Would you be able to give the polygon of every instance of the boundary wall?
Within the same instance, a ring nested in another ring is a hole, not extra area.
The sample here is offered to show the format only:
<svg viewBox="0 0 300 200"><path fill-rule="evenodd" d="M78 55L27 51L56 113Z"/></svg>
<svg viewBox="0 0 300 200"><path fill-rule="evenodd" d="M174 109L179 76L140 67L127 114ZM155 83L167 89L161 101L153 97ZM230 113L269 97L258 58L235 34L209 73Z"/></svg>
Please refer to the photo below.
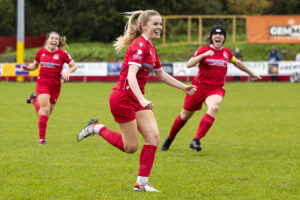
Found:
<svg viewBox="0 0 300 200"><path fill-rule="evenodd" d="M77 62L78 70L70 75L70 81L114 81L118 80L120 72L122 68L122 63L116 62ZM300 62L290 61L273 62L273 63L261 61L255 62L243 62L251 71L263 77L263 81L290 81L290 77L296 74L300 74ZM0 63L0 80L5 81L34 81L39 74L38 70L27 72L21 71L20 65L15 63ZM191 81L194 76L198 74L198 67L186 68L185 66L185 62L170 62L168 63L162 63L164 71L182 81ZM229 81L248 81L249 79L248 75L235 67L229 63L226 80ZM149 81L157 81L157 80L153 72L150 72ZM64 64L64 70L68 70L68 65Z"/></svg>

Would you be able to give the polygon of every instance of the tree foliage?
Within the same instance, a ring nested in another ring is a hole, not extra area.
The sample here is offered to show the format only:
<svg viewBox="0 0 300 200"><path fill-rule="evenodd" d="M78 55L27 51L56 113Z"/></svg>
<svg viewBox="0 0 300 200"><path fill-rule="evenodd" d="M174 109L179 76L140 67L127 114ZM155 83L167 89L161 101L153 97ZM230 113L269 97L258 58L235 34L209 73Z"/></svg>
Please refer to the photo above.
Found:
<svg viewBox="0 0 300 200"><path fill-rule="evenodd" d="M233 14L260 14L267 13L271 8L272 4L271 0L226 0L228 9L228 13Z"/></svg>
<svg viewBox="0 0 300 200"><path fill-rule="evenodd" d="M298 0L271 0L272 4L271 13L268 14L300 14L300 1Z"/></svg>
<svg viewBox="0 0 300 200"><path fill-rule="evenodd" d="M25 0L25 35L39 35L43 33L55 30L73 40L110 42L123 33L126 20L122 15L122 12L138 10L154 9L158 11L163 15L201 15L248 14L295 14L299 13L300 7L300 0L186 0L182 1L174 0L141 0L137 1L127 0L53 0ZM16 20L17 0L0 0L0 35L12 35L16 34Z"/></svg>
<svg viewBox="0 0 300 200"><path fill-rule="evenodd" d="M17 19L16 12L16 2L12 0L0 0L0 35L10 35L15 33L16 29L16 17Z"/></svg>

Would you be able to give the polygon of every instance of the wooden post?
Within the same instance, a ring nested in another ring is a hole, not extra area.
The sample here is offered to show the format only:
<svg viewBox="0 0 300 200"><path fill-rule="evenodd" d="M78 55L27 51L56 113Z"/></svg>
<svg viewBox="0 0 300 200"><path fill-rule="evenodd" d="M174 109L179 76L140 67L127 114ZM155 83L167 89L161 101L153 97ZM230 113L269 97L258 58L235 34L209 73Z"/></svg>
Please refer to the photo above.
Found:
<svg viewBox="0 0 300 200"><path fill-rule="evenodd" d="M233 24L232 31L233 29L232 34L232 41L235 45L236 41L236 16L233 16L232 20L233 18Z"/></svg>
<svg viewBox="0 0 300 200"><path fill-rule="evenodd" d="M202 43L202 17L199 17L198 20L198 40L200 46Z"/></svg>
<svg viewBox="0 0 300 200"><path fill-rule="evenodd" d="M163 18L163 43L162 41L163 45L164 47L166 44L166 26L167 20L164 16Z"/></svg>
<svg viewBox="0 0 300 200"><path fill-rule="evenodd" d="M191 17L188 17L188 33L187 42L190 43L191 41Z"/></svg>

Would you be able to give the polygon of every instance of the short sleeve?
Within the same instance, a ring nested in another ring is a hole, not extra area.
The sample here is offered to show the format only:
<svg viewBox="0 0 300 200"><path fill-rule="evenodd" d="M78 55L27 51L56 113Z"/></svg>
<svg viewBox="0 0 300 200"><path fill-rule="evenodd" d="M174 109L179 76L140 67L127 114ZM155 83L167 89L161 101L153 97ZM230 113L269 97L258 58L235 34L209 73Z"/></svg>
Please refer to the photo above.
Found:
<svg viewBox="0 0 300 200"><path fill-rule="evenodd" d="M147 51L146 50L146 45L134 45L134 44L129 48L131 48L128 56L128 63L129 65L133 64L138 66L141 67Z"/></svg>
<svg viewBox="0 0 300 200"><path fill-rule="evenodd" d="M155 48L156 63L155 67L154 65L154 70L157 71L162 69L162 66L159 59L158 54Z"/></svg>
<svg viewBox="0 0 300 200"><path fill-rule="evenodd" d="M68 63L66 64L70 64L73 60L71 56L65 51L63 51L63 62Z"/></svg>
<svg viewBox="0 0 300 200"><path fill-rule="evenodd" d="M195 57L200 55L206 52L207 50L208 49L204 46L203 46L199 48L198 48L194 55L191 57Z"/></svg>
<svg viewBox="0 0 300 200"><path fill-rule="evenodd" d="M234 63L236 59L232 52L230 52L232 51L228 49L227 54L228 52L228 58L230 63Z"/></svg>
<svg viewBox="0 0 300 200"><path fill-rule="evenodd" d="M35 63L39 64L40 62L41 53L41 49L39 50L38 50L36 54L34 59L34 63Z"/></svg>
<svg viewBox="0 0 300 200"><path fill-rule="evenodd" d="M235 56L232 56L232 57L229 62L232 63L234 63L236 60Z"/></svg>

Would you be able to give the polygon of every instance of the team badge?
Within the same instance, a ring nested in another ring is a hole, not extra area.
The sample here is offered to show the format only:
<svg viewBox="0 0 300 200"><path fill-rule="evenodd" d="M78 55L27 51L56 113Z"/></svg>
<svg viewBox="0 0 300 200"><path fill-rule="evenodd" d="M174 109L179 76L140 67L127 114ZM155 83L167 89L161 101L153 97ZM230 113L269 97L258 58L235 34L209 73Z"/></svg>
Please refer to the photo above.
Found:
<svg viewBox="0 0 300 200"><path fill-rule="evenodd" d="M142 58L141 54L142 56L142 50L138 49L137 54L133 55L133 57L134 59L141 60Z"/></svg>
<svg viewBox="0 0 300 200"><path fill-rule="evenodd" d="M58 60L59 59L59 55L57 54L56 53L53 57L53 59Z"/></svg>
<svg viewBox="0 0 300 200"><path fill-rule="evenodd" d="M43 57L46 55L43 53L42 56Z"/></svg>
<svg viewBox="0 0 300 200"><path fill-rule="evenodd" d="M223 54L224 57L228 59L228 55L226 51L224 51Z"/></svg>

